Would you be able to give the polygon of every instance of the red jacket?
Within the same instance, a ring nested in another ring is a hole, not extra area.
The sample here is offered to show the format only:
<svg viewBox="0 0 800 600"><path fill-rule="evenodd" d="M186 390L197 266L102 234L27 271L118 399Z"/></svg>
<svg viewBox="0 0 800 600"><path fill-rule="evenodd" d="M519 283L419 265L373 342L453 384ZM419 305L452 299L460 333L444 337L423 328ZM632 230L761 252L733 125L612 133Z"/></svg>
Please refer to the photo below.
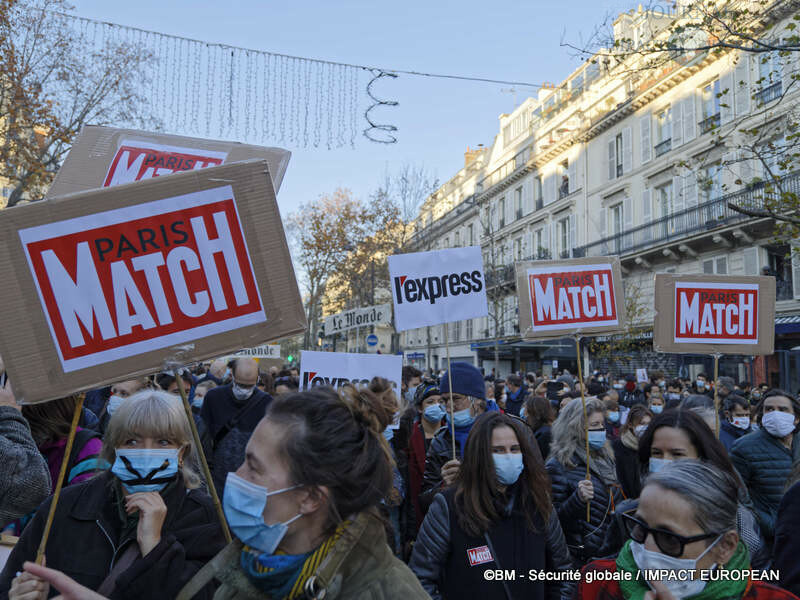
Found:
<svg viewBox="0 0 800 600"><path fill-rule="evenodd" d="M422 510L419 499L422 489L423 477L425 469L426 450L425 449L425 435L420 421L415 421L412 426L412 432L410 438L408 450L409 494L414 507L416 522L416 531L418 532L425 515Z"/></svg>
<svg viewBox="0 0 800 600"><path fill-rule="evenodd" d="M623 595L618 581L595 581L586 584L587 573L616 572L616 564L614 560L596 560L585 566L582 570L582 574L575 600L623 600ZM742 600L797 600L797 596L786 590L762 581L754 581L750 580L742 596Z"/></svg>

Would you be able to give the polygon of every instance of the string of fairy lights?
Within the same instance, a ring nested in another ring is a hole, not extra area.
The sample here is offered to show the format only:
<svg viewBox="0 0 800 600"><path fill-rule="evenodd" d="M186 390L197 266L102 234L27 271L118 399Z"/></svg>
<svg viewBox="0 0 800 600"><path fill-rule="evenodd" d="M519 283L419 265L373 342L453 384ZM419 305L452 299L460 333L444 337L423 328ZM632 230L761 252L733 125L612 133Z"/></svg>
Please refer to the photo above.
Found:
<svg viewBox="0 0 800 600"><path fill-rule="evenodd" d="M398 74L534 87L538 84L379 68L293 56L203 41L61 13L51 13L79 34L86 53L114 46L150 55L141 93L148 103L149 118L166 130L181 134L232 139L261 144L287 144L295 147L338 148L355 145L361 134L373 142L390 144L397 141L397 126L382 123L378 109L397 106L398 102L381 98L373 88L381 80L397 78Z"/></svg>

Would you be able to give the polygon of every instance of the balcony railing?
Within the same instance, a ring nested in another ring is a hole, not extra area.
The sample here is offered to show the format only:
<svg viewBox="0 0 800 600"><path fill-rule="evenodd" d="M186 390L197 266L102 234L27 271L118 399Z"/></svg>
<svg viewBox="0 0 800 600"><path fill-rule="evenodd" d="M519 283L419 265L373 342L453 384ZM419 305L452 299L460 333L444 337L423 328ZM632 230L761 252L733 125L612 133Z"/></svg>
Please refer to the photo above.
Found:
<svg viewBox="0 0 800 600"><path fill-rule="evenodd" d="M782 81L778 81L760 90L754 94L754 98L757 104L762 105L766 104L780 97L782 92Z"/></svg>
<svg viewBox="0 0 800 600"><path fill-rule="evenodd" d="M698 233L753 218L735 211L729 207L729 202L756 210L764 207L765 185L762 181L743 190L720 197L629 230L605 238L576 250L585 256L628 255L656 245L684 238L694 233ZM800 171L785 176L781 180L781 186L784 192L800 193ZM771 194L778 194L777 189Z"/></svg>
<svg viewBox="0 0 800 600"><path fill-rule="evenodd" d="M669 138L655 145L654 150L656 157L663 155L671 150L671 138Z"/></svg>
<svg viewBox="0 0 800 600"><path fill-rule="evenodd" d="M712 130L716 128L720 125L720 114L719 112L706 118L699 122L700 129L703 134L707 133Z"/></svg>

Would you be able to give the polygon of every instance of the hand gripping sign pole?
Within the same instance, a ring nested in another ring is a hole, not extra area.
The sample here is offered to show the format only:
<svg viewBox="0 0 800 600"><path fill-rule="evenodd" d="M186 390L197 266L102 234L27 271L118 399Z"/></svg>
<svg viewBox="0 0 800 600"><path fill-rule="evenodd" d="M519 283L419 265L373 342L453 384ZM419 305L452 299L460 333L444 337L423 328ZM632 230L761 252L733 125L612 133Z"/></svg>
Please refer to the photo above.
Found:
<svg viewBox="0 0 800 600"><path fill-rule="evenodd" d="M447 369L449 393L449 409L450 413L451 435L453 460L457 460L455 440L455 431L454 406L452 384L452 379L450 353L448 334L448 325L446 322L443 326L444 330L444 340L446 351Z"/></svg>
<svg viewBox="0 0 800 600"><path fill-rule="evenodd" d="M582 370L580 346L580 336L575 334L574 338L576 346L577 367L583 413L584 430L586 457L586 479L591 481L590 472L590 455L588 419ZM590 520L591 499L586 504L587 524Z"/></svg>
<svg viewBox="0 0 800 600"><path fill-rule="evenodd" d="M232 539L220 500L213 481L197 428L188 399L186 392L183 387L183 382L180 376L180 368L174 364L169 366L173 373L185 412L190 425L194 444L197 450L197 454L201 463L202 471L215 507L226 542L230 543Z"/></svg>
<svg viewBox="0 0 800 600"><path fill-rule="evenodd" d="M62 487L62 483L64 479L75 436L78 423L81 417L84 399L84 394L76 394L76 400L75 409L64 451L64 455L60 467L58 478L49 509L47 519L39 546L37 552L35 562L41 565L44 559L46 546L49 536Z"/></svg>

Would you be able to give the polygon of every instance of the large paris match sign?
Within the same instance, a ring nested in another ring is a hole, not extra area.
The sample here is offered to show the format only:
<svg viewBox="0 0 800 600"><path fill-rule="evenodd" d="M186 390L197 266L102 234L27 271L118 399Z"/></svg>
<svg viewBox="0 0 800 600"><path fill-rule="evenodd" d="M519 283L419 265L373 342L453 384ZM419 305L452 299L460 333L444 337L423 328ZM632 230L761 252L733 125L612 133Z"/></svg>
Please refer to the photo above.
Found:
<svg viewBox="0 0 800 600"><path fill-rule="evenodd" d="M279 189L288 164L290 153L285 149L254 146L230 142L200 139L158 133L94 126L89 125L82 129L46 195L50 198L101 187L109 187L163 176L184 171L198 170L228 163L257 158L267 160L276 194Z"/></svg>
<svg viewBox="0 0 800 600"><path fill-rule="evenodd" d="M367 385L374 376L384 378L391 382L395 390L399 394L401 387L402 355L383 355L352 353L340 353L309 351L302 351L301 358L300 389L305 390L319 386L329 386L337 389L347 384L358 385Z"/></svg>
<svg viewBox="0 0 800 600"><path fill-rule="evenodd" d="M655 282L654 349L661 352L760 355L772 353L774 348L774 326L776 287L774 276L686 275L656 274Z"/></svg>
<svg viewBox="0 0 800 600"><path fill-rule="evenodd" d="M394 305L395 329L399 331L488 315L482 256L480 246L467 247L389 256L388 261Z"/></svg>
<svg viewBox="0 0 800 600"><path fill-rule="evenodd" d="M5 323L0 330L0 347L16 396L25 402L41 401L164 368L165 362L176 357L186 362L217 356L303 331L306 323L266 161L252 160L39 202L0 212L0 236L7 250L0 257L0 297Z"/></svg>
<svg viewBox="0 0 800 600"><path fill-rule="evenodd" d="M529 261L516 263L517 290L519 301L520 334L526 339L556 338L574 335L608 334L625 330L625 308L619 261L618 257L600 257L596 258L558 261Z"/></svg>

